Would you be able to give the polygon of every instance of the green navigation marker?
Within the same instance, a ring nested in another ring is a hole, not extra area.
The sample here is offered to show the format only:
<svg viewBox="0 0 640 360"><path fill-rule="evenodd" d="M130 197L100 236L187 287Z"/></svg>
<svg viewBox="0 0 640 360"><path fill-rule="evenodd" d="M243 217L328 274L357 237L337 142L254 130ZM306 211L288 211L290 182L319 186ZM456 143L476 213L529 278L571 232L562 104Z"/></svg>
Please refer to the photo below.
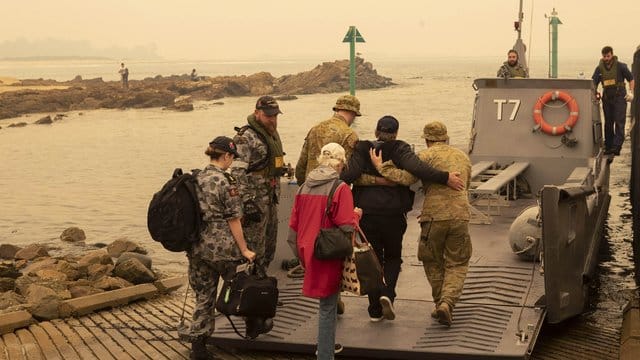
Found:
<svg viewBox="0 0 640 360"><path fill-rule="evenodd" d="M554 8L549 18L550 32L550 43L551 41L549 72L549 78L558 78L558 25L562 23L557 16L558 14Z"/></svg>
<svg viewBox="0 0 640 360"><path fill-rule="evenodd" d="M355 86L356 68L355 55L356 57L355 48L355 42L365 43L365 40L355 26L350 26L347 33L344 38L343 42L350 42L350 94L355 96Z"/></svg>

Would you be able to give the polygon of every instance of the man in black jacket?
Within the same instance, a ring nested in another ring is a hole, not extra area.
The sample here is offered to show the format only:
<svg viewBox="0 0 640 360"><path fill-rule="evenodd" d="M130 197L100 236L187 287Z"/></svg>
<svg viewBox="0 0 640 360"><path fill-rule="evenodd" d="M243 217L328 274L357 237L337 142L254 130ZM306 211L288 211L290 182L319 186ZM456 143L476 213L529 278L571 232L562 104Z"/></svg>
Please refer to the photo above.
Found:
<svg viewBox="0 0 640 360"><path fill-rule="evenodd" d="M368 310L372 323L386 319L391 320L395 319L393 303L396 296L395 289L401 266L402 241L407 225L406 215L413 205L414 193L409 187L397 184L391 186L379 185L361 186L354 183L353 191L354 205L362 209L363 213L360 223L362 229L375 251L384 270L385 287L381 291L368 294L369 300ZM341 175L341 179L350 184L364 174L382 177L371 162L369 153L372 148L377 152L382 151L383 161L392 160L397 167L406 170L422 180L446 185L458 190L464 189L464 182L459 178L457 173L449 173L437 170L421 162L406 142L396 139L399 126L399 121L392 116L387 115L378 120L375 133L377 141L358 141L346 168Z"/></svg>

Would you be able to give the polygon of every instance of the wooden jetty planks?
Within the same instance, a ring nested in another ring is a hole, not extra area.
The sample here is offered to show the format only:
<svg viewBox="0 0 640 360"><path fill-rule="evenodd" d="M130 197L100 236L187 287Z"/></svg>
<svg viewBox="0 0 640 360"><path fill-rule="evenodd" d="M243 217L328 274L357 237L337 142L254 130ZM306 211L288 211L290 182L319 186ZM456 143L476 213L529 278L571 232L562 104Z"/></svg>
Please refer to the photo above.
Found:
<svg viewBox="0 0 640 360"><path fill-rule="evenodd" d="M27 359L32 360L36 360L43 359L43 355L41 353L40 348L31 332L26 329L19 329L15 331L15 333L19 339Z"/></svg>
<svg viewBox="0 0 640 360"><path fill-rule="evenodd" d="M145 354L145 358L157 359L161 359L165 356L146 341L135 331L131 328L131 324L126 323L122 321L117 317L113 315L111 311L101 311L98 315L102 316L105 320L112 324L115 327L119 329L123 336L131 341L136 346Z"/></svg>
<svg viewBox="0 0 640 360"><path fill-rule="evenodd" d="M87 315L94 323L111 337L126 353L132 357L137 360L148 359L148 358L144 353L140 351L138 347L134 344L119 331L114 325L114 324L107 321L103 317L98 314L93 314Z"/></svg>
<svg viewBox="0 0 640 360"><path fill-rule="evenodd" d="M34 324L29 326L29 330L34 337L41 350L43 354L44 358L49 359L63 359L62 358L56 347L44 329L38 324Z"/></svg>
<svg viewBox="0 0 640 360"><path fill-rule="evenodd" d="M51 321L54 326L66 337L71 347L76 350L81 359L91 359L97 357L91 350L87 343L85 343L78 333L63 320L59 319L56 319Z"/></svg>
<svg viewBox="0 0 640 360"><path fill-rule="evenodd" d="M123 321L127 323L130 327L134 329L137 334L148 343L158 350L158 352L162 354L164 358L177 359L186 358L189 354L184 355L176 352L170 347L165 344L165 339L157 336L158 334L153 332L149 329L149 325L144 318L140 316L132 310L131 311L130 306L111 310L111 314Z"/></svg>
<svg viewBox="0 0 640 360"><path fill-rule="evenodd" d="M13 333L7 333L2 335L5 345L6 349L6 353L9 360L13 360L24 359L22 352L22 348L19 340L17 336Z"/></svg>
<svg viewBox="0 0 640 360"><path fill-rule="evenodd" d="M0 360L8 360L8 356L6 347L4 343L2 336L0 336Z"/></svg>
<svg viewBox="0 0 640 360"><path fill-rule="evenodd" d="M158 318L158 311L152 311L146 306L136 303L129 305L130 309L134 311L140 316L144 317L155 328L152 332L165 339L165 343L169 346L176 352L184 356L188 356L189 352L189 348L179 341L176 329L177 322L169 320L168 323Z"/></svg>
<svg viewBox="0 0 640 360"><path fill-rule="evenodd" d="M108 359L115 359L107 349L96 337L93 333L76 318L67 318L65 321L78 335L80 337L96 356L99 360Z"/></svg>
<svg viewBox="0 0 640 360"><path fill-rule="evenodd" d="M68 341L52 323L48 321L44 321L39 324L48 334L50 338L62 356L66 360L80 360L79 356L74 349L70 346Z"/></svg>
<svg viewBox="0 0 640 360"><path fill-rule="evenodd" d="M83 316L78 319L82 325L84 325L105 347L115 358L119 360L124 359L133 359L133 357L124 351L124 349L117 344L105 331L88 316Z"/></svg>

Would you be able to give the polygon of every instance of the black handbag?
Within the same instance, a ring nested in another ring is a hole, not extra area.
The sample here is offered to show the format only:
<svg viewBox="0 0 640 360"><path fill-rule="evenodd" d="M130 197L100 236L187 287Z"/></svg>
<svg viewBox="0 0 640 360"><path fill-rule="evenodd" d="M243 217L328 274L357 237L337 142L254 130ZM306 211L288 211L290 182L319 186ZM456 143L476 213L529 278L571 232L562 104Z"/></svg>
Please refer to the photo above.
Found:
<svg viewBox="0 0 640 360"><path fill-rule="evenodd" d="M271 318L275 316L278 299L277 279L274 277L260 277L249 270L237 272L231 279L225 280L219 295L216 301L216 309L221 313L228 316L239 316L250 317Z"/></svg>
<svg viewBox="0 0 640 360"><path fill-rule="evenodd" d="M337 227L332 227L330 228L320 229L314 245L314 255L317 259L324 260L330 260L343 259L346 257L351 255L353 251L352 240L352 232L345 232ZM330 212L330 208L333 196L337 188L342 181L340 180L335 180L328 197L327 203L323 217L328 217Z"/></svg>

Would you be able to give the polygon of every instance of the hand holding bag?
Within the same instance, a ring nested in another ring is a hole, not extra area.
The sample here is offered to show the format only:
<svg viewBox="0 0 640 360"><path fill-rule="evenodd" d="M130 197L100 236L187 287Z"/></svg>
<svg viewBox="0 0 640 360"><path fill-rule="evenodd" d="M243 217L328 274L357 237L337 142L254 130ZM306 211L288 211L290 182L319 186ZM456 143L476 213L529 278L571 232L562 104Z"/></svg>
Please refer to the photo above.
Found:
<svg viewBox="0 0 640 360"><path fill-rule="evenodd" d="M353 247L351 237L352 233L345 232L337 227L320 229L314 245L314 256L320 260L328 260L343 259L353 253ZM324 222L324 218L329 216L332 199L335 191L342 181L338 180L335 180L328 197L327 203L321 224Z"/></svg>
<svg viewBox="0 0 640 360"><path fill-rule="evenodd" d="M384 287L384 281L382 268L376 255L371 245L367 240L362 230L358 227L353 240L353 254L345 259L342 273L341 290L349 292L359 296L366 295L372 291L380 289Z"/></svg>

